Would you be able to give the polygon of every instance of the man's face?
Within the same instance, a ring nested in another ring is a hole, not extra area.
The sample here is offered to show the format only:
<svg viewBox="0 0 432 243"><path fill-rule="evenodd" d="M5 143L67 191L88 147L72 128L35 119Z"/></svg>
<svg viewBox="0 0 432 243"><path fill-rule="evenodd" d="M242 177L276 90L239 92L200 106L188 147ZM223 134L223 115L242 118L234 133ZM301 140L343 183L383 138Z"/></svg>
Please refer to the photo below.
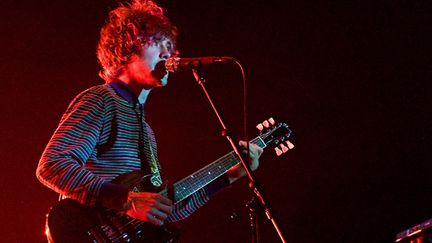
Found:
<svg viewBox="0 0 432 243"><path fill-rule="evenodd" d="M165 68L164 64L167 59L171 56L172 50L172 43L169 39L165 38L160 41L145 45L138 60L133 63L133 73L135 81L143 86L144 88L149 89L156 87L165 86L168 81L168 73Z"/></svg>

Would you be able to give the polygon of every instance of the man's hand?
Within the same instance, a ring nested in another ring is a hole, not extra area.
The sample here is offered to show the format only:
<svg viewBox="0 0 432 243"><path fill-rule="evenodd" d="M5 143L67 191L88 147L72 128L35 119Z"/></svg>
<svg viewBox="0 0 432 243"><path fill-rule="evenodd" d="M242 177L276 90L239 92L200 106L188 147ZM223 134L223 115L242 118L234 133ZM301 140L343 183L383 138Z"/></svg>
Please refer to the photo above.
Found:
<svg viewBox="0 0 432 243"><path fill-rule="evenodd" d="M150 222L156 225L162 225L173 209L173 204L171 200L157 193L143 192L128 192L128 200L126 208L127 213L130 217L138 219L146 222Z"/></svg>
<svg viewBox="0 0 432 243"><path fill-rule="evenodd" d="M249 144L250 154L249 152L250 161L249 168L253 171L257 169L259 165L259 158L261 155L263 151L263 149L256 145L251 143ZM232 183L242 177L246 175L246 171L244 169L242 164L238 164L238 165L229 170L227 173L230 183ZM243 154L247 155L247 145L245 141L240 141L239 144L241 148Z"/></svg>

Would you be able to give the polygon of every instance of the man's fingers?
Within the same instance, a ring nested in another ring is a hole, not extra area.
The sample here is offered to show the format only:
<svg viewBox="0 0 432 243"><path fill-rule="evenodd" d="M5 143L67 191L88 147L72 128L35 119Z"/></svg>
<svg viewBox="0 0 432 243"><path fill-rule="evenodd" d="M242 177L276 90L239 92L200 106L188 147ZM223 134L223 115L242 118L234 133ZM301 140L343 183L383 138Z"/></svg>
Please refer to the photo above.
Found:
<svg viewBox="0 0 432 243"><path fill-rule="evenodd" d="M128 196L129 198L138 200L143 201L149 201L147 200L158 198L156 197L160 194L155 193L145 192L134 192L130 191L128 194Z"/></svg>
<svg viewBox="0 0 432 243"><path fill-rule="evenodd" d="M153 209L149 212L149 215L152 215L157 218L163 221L168 217L168 214L155 208L151 208Z"/></svg>
<svg viewBox="0 0 432 243"><path fill-rule="evenodd" d="M140 212L146 211L149 210L148 213L153 212L152 210L154 209L161 212L165 214L170 214L172 210L173 206L173 204L171 200L161 195L156 193L140 192L129 192L129 198L131 199L132 203L132 207L135 211ZM160 214L156 212L157 216L164 217L164 216Z"/></svg>
<svg viewBox="0 0 432 243"><path fill-rule="evenodd" d="M161 224L162 226L164 221L160 219L151 213L149 212L147 215L147 221L148 221L154 224L160 226Z"/></svg>
<svg viewBox="0 0 432 243"><path fill-rule="evenodd" d="M129 198L138 203L144 203L155 204L158 202L165 205L171 206L173 205L172 201L168 198L161 195L157 193L139 192L129 192Z"/></svg>
<svg viewBox="0 0 432 243"><path fill-rule="evenodd" d="M258 146L255 144L250 144L249 148L250 150L250 156L253 158L258 157L263 153L263 149ZM243 147L242 153L246 155L247 155L247 151L246 142L241 141L240 140L239 145Z"/></svg>
<svg viewBox="0 0 432 243"><path fill-rule="evenodd" d="M161 203L157 203L156 205L155 203L155 208L160 211L161 211L166 214L170 214L172 210L172 206L170 205L163 204Z"/></svg>
<svg viewBox="0 0 432 243"><path fill-rule="evenodd" d="M155 194L158 196L156 196L156 200L165 205L171 206L173 205L172 200L159 194Z"/></svg>
<svg viewBox="0 0 432 243"><path fill-rule="evenodd" d="M263 148L259 147L260 146L255 145L256 150L258 155L260 156L263 152L264 151Z"/></svg>

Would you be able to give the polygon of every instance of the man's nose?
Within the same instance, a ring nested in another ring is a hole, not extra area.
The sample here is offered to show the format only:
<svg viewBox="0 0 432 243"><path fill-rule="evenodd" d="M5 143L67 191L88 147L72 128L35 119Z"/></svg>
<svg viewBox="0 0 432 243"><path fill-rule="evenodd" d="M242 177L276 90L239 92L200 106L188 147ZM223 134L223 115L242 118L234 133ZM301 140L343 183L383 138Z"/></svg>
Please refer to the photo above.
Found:
<svg viewBox="0 0 432 243"><path fill-rule="evenodd" d="M168 48L162 47L161 50L160 54L160 58L166 60L169 58L170 58L171 54L167 49Z"/></svg>

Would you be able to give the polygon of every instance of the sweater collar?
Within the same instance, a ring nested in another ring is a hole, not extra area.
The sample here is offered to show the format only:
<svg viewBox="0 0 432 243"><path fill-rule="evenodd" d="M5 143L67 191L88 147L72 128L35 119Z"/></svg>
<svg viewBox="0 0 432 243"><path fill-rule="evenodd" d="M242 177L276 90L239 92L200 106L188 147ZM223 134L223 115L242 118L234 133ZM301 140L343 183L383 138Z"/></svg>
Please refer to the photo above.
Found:
<svg viewBox="0 0 432 243"><path fill-rule="evenodd" d="M109 86L113 88L118 95L124 99L129 103L135 106L137 104L139 104L138 99L136 96L125 83L119 80L117 80L109 83Z"/></svg>

